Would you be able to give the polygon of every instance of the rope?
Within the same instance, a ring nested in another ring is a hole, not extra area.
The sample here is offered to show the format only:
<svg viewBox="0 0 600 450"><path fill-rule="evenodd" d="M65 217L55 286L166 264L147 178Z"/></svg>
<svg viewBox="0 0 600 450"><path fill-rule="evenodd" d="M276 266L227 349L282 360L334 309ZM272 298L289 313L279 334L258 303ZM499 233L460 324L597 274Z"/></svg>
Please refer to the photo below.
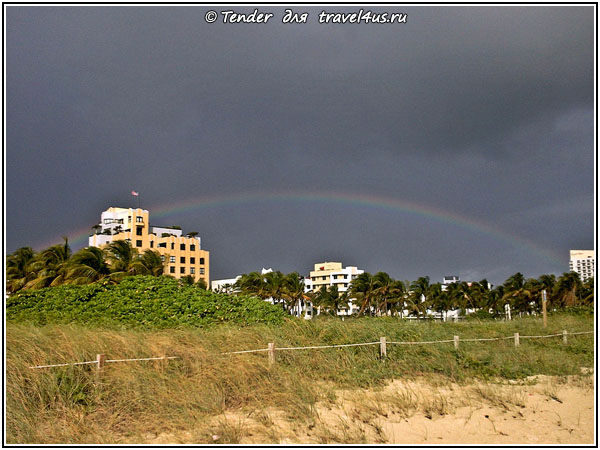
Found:
<svg viewBox="0 0 600 450"><path fill-rule="evenodd" d="M299 347L288 347L276 348L276 351L334 348L364 346L381 344L377 341L376 342L315 346ZM454 342L453 338L452 340L424 341L388 341L387 344L406 345L420 345L425 344L448 343ZM105 363L136 361L161 360L177 359L177 356L172 356L168 357L158 357L127 359L122 359L106 360ZM71 366L78 365L97 364L97 361L86 361L84 362L69 363L35 366L29 366L30 369ZM481 338L459 339L459 342L468 342L491 341L514 339L514 336L506 336L508 337L488 338ZM270 350L268 349L259 349L228 352L220 353L224 355L264 352ZM529 338L542 338L564 336L560 333L558 334L531 336L519 336L520 339ZM585 331L583 332L573 332L567 334L569 335L579 335L596 333L593 331Z"/></svg>
<svg viewBox="0 0 600 450"><path fill-rule="evenodd" d="M222 355L233 354L251 353L258 352L262 352L270 350L268 348L266 349L248 350L241 351L229 352L221 353Z"/></svg>
<svg viewBox="0 0 600 450"><path fill-rule="evenodd" d="M47 365L35 366L31 366L28 368L33 369L42 368L59 367L75 365L95 364L98 362L96 361L88 361L84 362L69 363L57 364Z"/></svg>
<svg viewBox="0 0 600 450"><path fill-rule="evenodd" d="M454 342L453 338L452 340L429 341L416 341L400 342L394 341L386 342L390 344L407 345L430 344L439 343L447 343Z"/></svg>
<svg viewBox="0 0 600 450"><path fill-rule="evenodd" d="M361 343L351 344L346 344L330 345L320 346L298 347L276 348L277 351L282 350L289 350L310 349L333 348L347 347L358 346L362 346L380 344L379 340L376 342Z"/></svg>
<svg viewBox="0 0 600 450"><path fill-rule="evenodd" d="M71 363L67 363L47 365L33 366L28 367L31 369L58 367L92 364L97 364L97 360L92 361L81 362ZM177 359L177 356L173 356L169 357L156 357L146 358L128 359L124 359L106 360L103 362L107 363L120 362L135 361L156 360L173 359Z"/></svg>
<svg viewBox="0 0 600 450"><path fill-rule="evenodd" d="M469 342L488 341L496 341L506 339L511 339L513 338L512 336L510 337L488 338L480 338L464 339L460 339L460 342Z"/></svg>
<svg viewBox="0 0 600 450"><path fill-rule="evenodd" d="M119 362L138 361L157 360L161 360L176 359L179 357L175 356L170 356L172 357L153 357L147 358L127 359L126 359L105 360L105 363Z"/></svg>
<svg viewBox="0 0 600 450"><path fill-rule="evenodd" d="M550 337L563 336L563 334L561 333L559 334L546 335L534 336L520 336L520 338L543 338Z"/></svg>

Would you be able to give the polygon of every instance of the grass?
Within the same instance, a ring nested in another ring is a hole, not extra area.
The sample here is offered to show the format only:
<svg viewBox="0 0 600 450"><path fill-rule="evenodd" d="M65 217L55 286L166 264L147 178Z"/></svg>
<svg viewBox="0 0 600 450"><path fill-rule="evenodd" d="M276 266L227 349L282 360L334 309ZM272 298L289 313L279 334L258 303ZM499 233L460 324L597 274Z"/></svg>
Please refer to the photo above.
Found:
<svg viewBox="0 0 600 450"><path fill-rule="evenodd" d="M457 352L452 343L421 346L387 345L388 359L380 360L378 346L277 352L276 364L269 366L266 353L220 355L227 351L266 348L268 342L275 342L277 347L373 342L385 335L389 341L452 339L453 334L465 338L510 336L517 331L521 336L593 330L593 316L553 315L546 330L537 318L526 318L510 322L412 323L390 318L370 318L342 321L331 319L309 321L288 320L281 326L261 324L242 326L224 325L207 329L126 329L93 327L80 325L48 325L8 324L6 331L6 443L36 443L113 444L150 442L149 437L189 432L193 443L239 443L252 432L245 422L225 415L232 411L267 428L272 419L272 411L282 411L282 416L299 430L310 429L315 441L345 443L365 443L367 428L385 440L376 418L397 410L404 417L419 411L435 416L448 413L450 407L443 396L420 400L415 392L405 391L394 397L376 397L376 402L367 399L358 414L364 413L368 423L350 423L341 418L337 427L324 427L315 405L323 403L333 405L337 402L336 391L363 388L377 389L393 379L430 378L466 383L470 380L522 379L531 375L575 375L594 364L594 335L570 336L566 346L560 338L522 340L517 349L511 340L479 343L461 343ZM92 365L33 370L28 366L94 360L97 353L105 353L108 359L140 358L166 355L179 357L168 362L154 361L107 364L99 377ZM505 398L491 388L478 394L509 408L516 408L519 398ZM269 438L274 444L280 440L273 432ZM252 418L258 410L262 416Z"/></svg>

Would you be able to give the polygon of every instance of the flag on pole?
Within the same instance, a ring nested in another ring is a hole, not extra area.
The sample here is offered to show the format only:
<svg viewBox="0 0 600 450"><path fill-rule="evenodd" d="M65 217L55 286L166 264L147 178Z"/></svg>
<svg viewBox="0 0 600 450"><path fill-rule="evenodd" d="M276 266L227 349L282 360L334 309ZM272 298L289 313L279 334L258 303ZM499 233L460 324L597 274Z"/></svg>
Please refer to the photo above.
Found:
<svg viewBox="0 0 600 450"><path fill-rule="evenodd" d="M137 192L133 190L131 191L131 195L135 196L139 196L139 192Z"/></svg>

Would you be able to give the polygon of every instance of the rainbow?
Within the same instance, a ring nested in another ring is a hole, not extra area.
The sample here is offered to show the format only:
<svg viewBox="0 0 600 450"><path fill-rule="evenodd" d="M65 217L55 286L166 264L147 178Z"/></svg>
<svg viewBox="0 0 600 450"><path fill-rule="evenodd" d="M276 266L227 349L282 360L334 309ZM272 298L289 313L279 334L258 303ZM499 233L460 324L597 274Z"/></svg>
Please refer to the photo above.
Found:
<svg viewBox="0 0 600 450"><path fill-rule="evenodd" d="M376 209L381 209L401 213L409 214L465 229L484 235L518 248L524 248L534 253L553 263L563 265L564 261L553 252L540 246L529 240L503 231L483 222L437 208L388 197L359 194L328 192L311 193L301 192L281 193L248 192L244 193L197 198L144 208L149 210L151 219L162 218L177 214L181 214L202 209L218 207L244 205L262 202L302 202L347 205ZM72 245L86 245L88 236L91 232L89 227L82 230L74 231L68 234Z"/></svg>

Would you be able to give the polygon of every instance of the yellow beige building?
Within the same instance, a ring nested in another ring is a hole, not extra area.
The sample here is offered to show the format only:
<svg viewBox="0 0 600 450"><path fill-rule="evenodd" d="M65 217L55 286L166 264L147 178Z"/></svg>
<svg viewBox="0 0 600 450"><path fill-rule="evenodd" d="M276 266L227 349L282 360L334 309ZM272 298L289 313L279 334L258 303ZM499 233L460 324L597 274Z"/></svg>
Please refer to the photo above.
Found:
<svg viewBox="0 0 600 450"><path fill-rule="evenodd" d="M314 264L314 270L310 272L309 278L305 280L305 286L307 287L307 291L319 291L324 285L327 289L330 286L337 286L339 292L345 292L349 287L350 282L364 271L354 266L343 267L341 262L323 262Z"/></svg>
<svg viewBox="0 0 600 450"><path fill-rule="evenodd" d="M103 247L114 240L126 240L141 253L147 249L155 250L159 252L165 263L164 273L179 279L188 275L193 277L195 282L203 279L209 287L209 252L201 249L201 241L199 237L189 234L184 236L180 227L162 227L154 226L150 229L149 220L149 211L138 208L125 208L111 207L101 213L101 222L96 228L97 232L89 237L89 246Z"/></svg>

